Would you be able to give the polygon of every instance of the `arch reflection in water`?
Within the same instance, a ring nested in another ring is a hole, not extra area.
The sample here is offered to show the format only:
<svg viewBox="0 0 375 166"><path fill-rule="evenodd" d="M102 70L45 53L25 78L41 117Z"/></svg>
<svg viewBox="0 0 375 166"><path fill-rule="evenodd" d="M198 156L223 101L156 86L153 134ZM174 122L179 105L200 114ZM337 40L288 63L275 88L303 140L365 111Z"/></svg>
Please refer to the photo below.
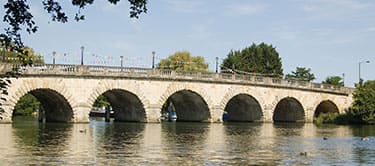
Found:
<svg viewBox="0 0 375 166"><path fill-rule="evenodd" d="M93 133L100 137L100 142L104 145L101 153L109 153L117 149L122 151L122 154L113 154L114 155L118 155L117 158L120 155L123 155L124 158L126 155L130 155L136 153L135 149L139 149L141 138L142 140L145 128L145 123L130 123L126 122L106 124L100 121L96 123L96 127Z"/></svg>
<svg viewBox="0 0 375 166"><path fill-rule="evenodd" d="M53 122L69 122L72 120L73 116L73 112L71 107L69 103L66 98L54 90L50 89L38 89L28 92L32 95L37 98L37 99L40 103L40 107L38 112L40 119L39 118L40 121ZM14 110L13 113L15 112Z"/></svg>
<svg viewBox="0 0 375 166"><path fill-rule="evenodd" d="M161 111L162 115L169 114L170 112L175 111L177 115L177 121L183 121L200 122L209 120L210 116L210 114L208 106L204 99L198 94L195 92L188 90L182 90L173 94L168 98L163 106ZM169 109L171 104L173 105L174 109L174 111Z"/></svg>
<svg viewBox="0 0 375 166"><path fill-rule="evenodd" d="M339 110L335 103L333 103L333 102L329 100L324 100L326 101L322 101L317 107L314 113L314 118L320 117L318 116L322 114L333 113L339 113Z"/></svg>
<svg viewBox="0 0 375 166"><path fill-rule="evenodd" d="M71 136L72 128L73 124L67 123L39 123L34 119L30 119L30 117L16 117L12 123L13 133L15 141L18 145L17 150L17 155L13 156L13 160L24 164L37 165L43 163L49 165L49 164L64 163L66 162L66 157L70 156L66 152ZM45 160L46 156L48 156L49 160Z"/></svg>
<svg viewBox="0 0 375 166"><path fill-rule="evenodd" d="M195 165L199 163L204 163L209 154L207 151L206 144L203 143L207 139L210 128L210 123L200 123L183 122L179 123L161 123L162 131L162 137L163 153L165 153L165 158L161 164L162 165Z"/></svg>
<svg viewBox="0 0 375 166"><path fill-rule="evenodd" d="M224 110L228 115L228 117L225 121L244 122L249 122L260 121L262 117L262 109L258 101L253 97L249 95L245 94L239 94L230 99L226 106Z"/></svg>
<svg viewBox="0 0 375 166"><path fill-rule="evenodd" d="M142 122L146 121L145 111L143 103L140 100L136 95L128 91L123 90L119 89L114 89L104 92L102 95L109 101L112 108L114 112L114 119L115 121L128 122Z"/></svg>
<svg viewBox="0 0 375 166"><path fill-rule="evenodd" d="M277 140L273 139L275 133L274 132L272 125L268 124L260 123L227 123L223 125L226 133L222 136L224 136L226 141L224 146L228 148L224 152L227 154L219 154L222 156L226 156L220 160L226 165L277 165L282 160L282 156L277 150L278 145Z"/></svg>
<svg viewBox="0 0 375 166"><path fill-rule="evenodd" d="M291 97L289 97L282 99L276 106L275 111L274 109L273 120L275 122L304 122L304 120L305 116L303 107L300 102L296 99Z"/></svg>

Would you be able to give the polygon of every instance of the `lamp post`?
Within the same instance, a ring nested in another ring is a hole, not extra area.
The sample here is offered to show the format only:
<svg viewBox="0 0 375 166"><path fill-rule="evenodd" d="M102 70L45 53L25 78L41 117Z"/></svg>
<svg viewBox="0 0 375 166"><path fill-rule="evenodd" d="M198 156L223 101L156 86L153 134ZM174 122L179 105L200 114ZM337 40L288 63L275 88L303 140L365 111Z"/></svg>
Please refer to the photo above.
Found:
<svg viewBox="0 0 375 166"><path fill-rule="evenodd" d="M216 59L216 73L218 73L218 63L219 57L214 58Z"/></svg>
<svg viewBox="0 0 375 166"><path fill-rule="evenodd" d="M2 59L3 64L5 61L5 45L3 42L1 45Z"/></svg>
<svg viewBox="0 0 375 166"><path fill-rule="evenodd" d="M359 65L359 84L361 81L361 64L364 63L370 63L370 61L362 61L358 63Z"/></svg>
<svg viewBox="0 0 375 166"><path fill-rule="evenodd" d="M342 81L343 79L342 83L343 81L343 85L345 88L345 73L342 73Z"/></svg>
<svg viewBox="0 0 375 166"><path fill-rule="evenodd" d="M156 68L155 67L155 51L152 51L152 69Z"/></svg>
<svg viewBox="0 0 375 166"><path fill-rule="evenodd" d="M84 46L81 46L81 65L84 65L83 60L83 58Z"/></svg>
<svg viewBox="0 0 375 166"><path fill-rule="evenodd" d="M53 60L53 65L55 65L56 52L54 51L52 52Z"/></svg>
<svg viewBox="0 0 375 166"><path fill-rule="evenodd" d="M123 62L124 56L120 56L120 60L121 72L123 69Z"/></svg>
<svg viewBox="0 0 375 166"><path fill-rule="evenodd" d="M2 61L4 64L5 60L5 50L2 46L1 48L2 56Z"/></svg>

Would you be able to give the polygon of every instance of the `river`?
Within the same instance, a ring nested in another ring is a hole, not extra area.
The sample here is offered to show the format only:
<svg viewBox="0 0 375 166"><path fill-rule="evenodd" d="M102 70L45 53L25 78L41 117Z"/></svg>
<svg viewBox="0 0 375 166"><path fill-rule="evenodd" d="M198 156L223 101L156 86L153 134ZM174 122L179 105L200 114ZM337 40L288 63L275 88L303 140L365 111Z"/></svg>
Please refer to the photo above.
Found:
<svg viewBox="0 0 375 166"><path fill-rule="evenodd" d="M304 124L240 123L120 123L111 122L107 123L99 119L92 118L90 123L86 124L45 123L40 125L36 120L27 118L16 118L12 124L0 124L0 165L117 165L258 165L375 165L375 126L347 126L327 125L319 126L309 123Z"/></svg>

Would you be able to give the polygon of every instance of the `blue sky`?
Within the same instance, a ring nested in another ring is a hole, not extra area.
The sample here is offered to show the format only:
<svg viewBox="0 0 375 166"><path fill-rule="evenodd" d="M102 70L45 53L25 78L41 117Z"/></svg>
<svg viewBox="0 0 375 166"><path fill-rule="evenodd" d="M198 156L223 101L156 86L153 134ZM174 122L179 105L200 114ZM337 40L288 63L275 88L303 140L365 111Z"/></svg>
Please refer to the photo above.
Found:
<svg viewBox="0 0 375 166"><path fill-rule="evenodd" d="M298 66L311 68L317 78L314 82L320 82L328 76L345 74L345 86L353 86L358 80L358 62L368 60L371 64L363 64L361 75L364 80L375 79L375 1L371 0L237 0L230 1L226 0L149 0L148 14L142 14L138 20L129 18L128 1L123 0L117 5L111 5L104 0L96 0L93 6L88 6L83 12L86 16L86 21L76 22L72 19L66 24L52 22L49 16L42 8L38 0L33 0L30 4L32 12L39 27L39 31L35 34L23 36L25 44L31 47L38 53L44 54L46 63L52 63L52 52L57 51L57 63L71 63L78 64L80 60L80 47L85 46L85 64L93 64L104 63L108 65L120 65L120 56L125 56L125 66L151 67L152 50L156 52L157 61L170 55L177 51L188 51L195 55L203 56L210 66L210 70L214 71L215 65L215 56L224 59L231 49L238 50L255 43L263 42L274 45L282 58L284 73L289 73ZM77 10L66 1L63 5L71 19ZM5 10L1 9L2 18ZM5 0L0 0L3 5Z"/></svg>

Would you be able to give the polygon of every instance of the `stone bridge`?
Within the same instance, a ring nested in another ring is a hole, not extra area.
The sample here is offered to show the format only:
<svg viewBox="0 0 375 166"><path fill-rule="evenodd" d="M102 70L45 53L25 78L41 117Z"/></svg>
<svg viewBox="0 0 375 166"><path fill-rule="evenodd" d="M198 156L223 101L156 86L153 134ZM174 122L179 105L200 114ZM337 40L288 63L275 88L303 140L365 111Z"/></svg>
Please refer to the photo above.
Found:
<svg viewBox="0 0 375 166"><path fill-rule="evenodd" d="M109 100L114 111L116 121L151 122L160 122L161 111L167 102L172 102L176 110L178 117L177 121L222 122L222 115L225 110L229 114L229 121L252 122L312 122L314 118L321 113L332 112L342 113L351 105L353 89L349 88L314 83L286 80L258 75L245 75L189 72L182 72L152 69L69 65L34 65L34 66L21 68L22 75L18 78L11 78L11 83L7 89L7 93L1 93L1 101L0 122L11 122L15 106L21 97L28 93L32 94L40 101L45 113L45 121L60 122L89 122L89 112L93 109L93 105L98 96L103 95ZM3 75L13 67L9 64L0 64L0 70Z"/></svg>

